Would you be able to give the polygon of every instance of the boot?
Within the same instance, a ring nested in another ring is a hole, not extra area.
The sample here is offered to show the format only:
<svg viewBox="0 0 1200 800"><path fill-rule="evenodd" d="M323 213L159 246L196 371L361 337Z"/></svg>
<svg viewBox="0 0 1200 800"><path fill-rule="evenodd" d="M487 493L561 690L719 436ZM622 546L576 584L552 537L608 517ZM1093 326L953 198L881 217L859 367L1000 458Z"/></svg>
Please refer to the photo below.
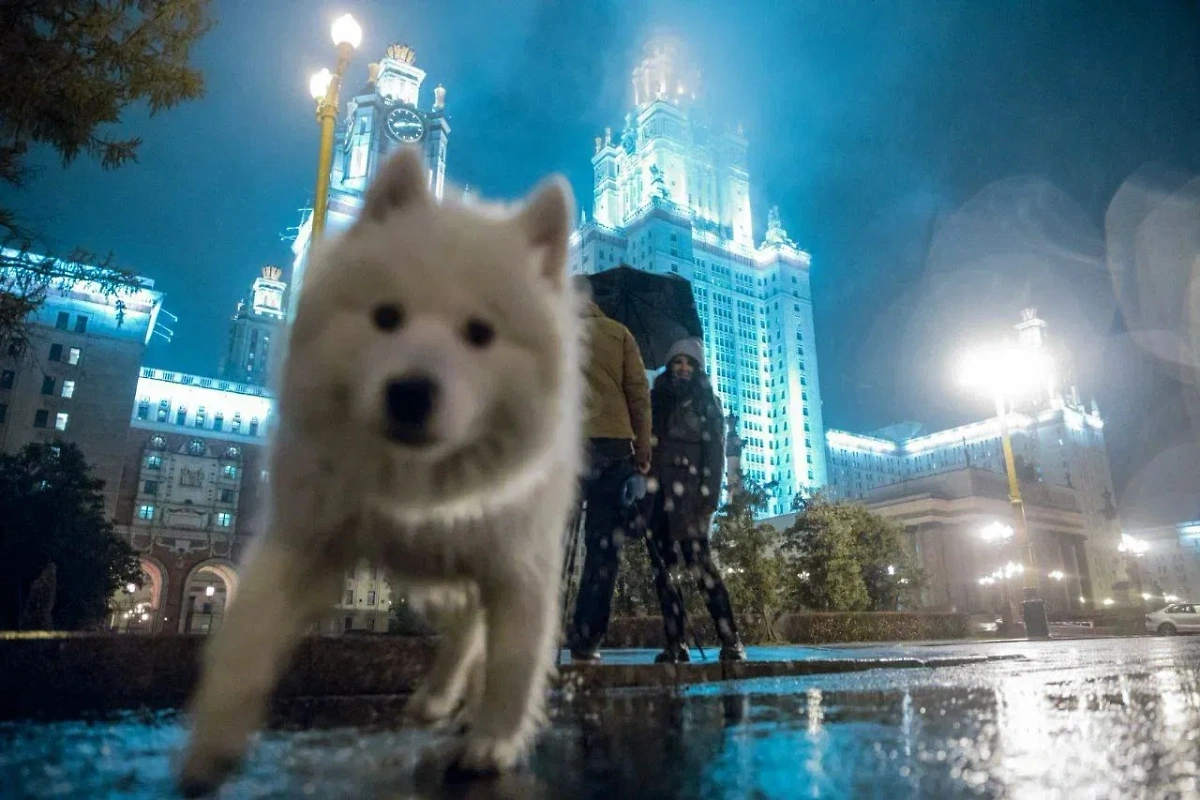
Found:
<svg viewBox="0 0 1200 800"><path fill-rule="evenodd" d="M667 663L671 664L686 663L690 662L690 655L688 650L681 642L673 642L668 644L664 650L655 657L654 663L659 664L663 664Z"/></svg>
<svg viewBox="0 0 1200 800"><path fill-rule="evenodd" d="M582 663L595 664L601 662L601 656L596 650L586 649L580 649L572 648L570 652L572 663Z"/></svg>
<svg viewBox="0 0 1200 800"><path fill-rule="evenodd" d="M731 641L724 644L719 655L719 660L723 662L736 662L745 661L747 657L746 651L739 638L735 636Z"/></svg>

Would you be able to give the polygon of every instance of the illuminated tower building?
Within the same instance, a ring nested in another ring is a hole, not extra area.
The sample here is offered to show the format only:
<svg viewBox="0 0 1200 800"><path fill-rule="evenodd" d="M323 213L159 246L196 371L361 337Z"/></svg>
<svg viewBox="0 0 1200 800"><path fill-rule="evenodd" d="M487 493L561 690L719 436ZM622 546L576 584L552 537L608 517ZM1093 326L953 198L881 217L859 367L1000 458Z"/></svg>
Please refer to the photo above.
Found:
<svg viewBox="0 0 1200 800"><path fill-rule="evenodd" d="M430 189L439 200L444 190L447 145L450 129L445 114L445 89L439 85L434 89L432 106L427 109L421 109L421 89L427 73L415 65L415 51L407 45L393 44L387 48L385 58L369 66L368 80L347 103L336 134L325 235L330 236L345 230L357 217L363 203L364 192L379 167L396 147L415 144L423 150L427 164ZM294 261L289 315L294 315L309 251L312 215L301 224L293 245Z"/></svg>
<svg viewBox="0 0 1200 800"><path fill-rule="evenodd" d="M254 281L249 297L239 302L230 328L228 346L219 366L218 377L222 380L266 387L269 379L272 353L272 342L281 343L282 329L284 322L284 298L287 286L282 280L282 269L269 265L262 268L261 276Z"/></svg>
<svg viewBox="0 0 1200 800"><path fill-rule="evenodd" d="M825 484L825 451L810 281L810 256L786 235L776 208L771 208L764 240L755 244L747 162L747 141L740 127L715 127L697 106L699 72L691 67L679 42L667 38L650 42L643 60L632 72L634 108L626 115L624 128L615 139L610 128L595 142L593 219L583 222L573 238L572 271L586 274L625 264L648 271L678 274L691 281L701 320L709 372L726 414L739 417L742 473L772 491L771 514L788 510L796 493L814 490Z"/></svg>

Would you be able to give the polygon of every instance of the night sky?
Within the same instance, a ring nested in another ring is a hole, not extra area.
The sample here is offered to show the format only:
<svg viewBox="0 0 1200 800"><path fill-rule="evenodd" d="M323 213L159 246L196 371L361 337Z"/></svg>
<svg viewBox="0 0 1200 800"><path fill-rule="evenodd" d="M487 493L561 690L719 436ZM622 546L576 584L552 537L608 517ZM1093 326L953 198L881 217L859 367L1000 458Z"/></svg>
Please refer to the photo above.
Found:
<svg viewBox="0 0 1200 800"><path fill-rule="evenodd" d="M318 135L306 84L310 72L333 63L327 25L348 10L364 24L365 40L351 68L351 85L359 85L389 42L410 42L427 77L424 106L437 82L447 86L450 121L449 177L492 197L517 197L548 170L564 171L590 210L592 140L607 124L618 130L632 100L628 76L648 35L663 28L684 38L704 73L703 100L714 115L743 123L751 145L751 177L758 234L774 202L791 236L812 255L821 384L827 426L867 431L904 419L934 428L984 416L989 406L955 388L949 368L962 344L1004 334L1024 305L1035 305L1076 357L1082 393L1100 402L1119 491L1129 509L1154 507L1169 518L1200 517L1200 419L1194 356L1180 355L1179 337L1200 341L1181 304L1200 237L1200 186L1184 182L1200 173L1200 6L1195 2L803 1L783 2L454 2L446 0L229 0L215 3L218 25L200 46L196 61L207 77L207 98L153 118L131 112L126 127L145 138L139 163L111 173L83 161L64 171L49 153L27 191L6 198L58 246L113 251L120 262L156 280L178 322L174 343L152 345L147 364L203 374L215 372L233 308L263 263L291 264L282 236L311 200ZM1154 246L1146 246L1141 210L1174 192L1174 215L1153 219ZM1114 252L1126 277L1113 293Z"/></svg>

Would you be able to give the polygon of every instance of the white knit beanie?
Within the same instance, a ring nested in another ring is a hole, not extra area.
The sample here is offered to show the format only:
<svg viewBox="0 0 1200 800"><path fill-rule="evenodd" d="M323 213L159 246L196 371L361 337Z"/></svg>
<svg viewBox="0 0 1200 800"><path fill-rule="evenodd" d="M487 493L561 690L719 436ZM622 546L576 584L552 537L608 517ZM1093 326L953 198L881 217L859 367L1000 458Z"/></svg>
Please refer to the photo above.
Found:
<svg viewBox="0 0 1200 800"><path fill-rule="evenodd" d="M685 355L693 359L702 371L705 367L704 349L702 341L698 338L686 338L680 340L673 344L666 356L666 363L669 364L677 355Z"/></svg>

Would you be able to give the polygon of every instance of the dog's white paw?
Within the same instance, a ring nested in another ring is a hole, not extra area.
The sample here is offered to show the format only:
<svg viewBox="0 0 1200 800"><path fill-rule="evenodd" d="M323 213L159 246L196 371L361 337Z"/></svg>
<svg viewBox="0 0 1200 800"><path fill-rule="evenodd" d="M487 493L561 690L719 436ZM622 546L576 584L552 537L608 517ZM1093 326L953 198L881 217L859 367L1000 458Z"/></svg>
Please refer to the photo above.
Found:
<svg viewBox="0 0 1200 800"><path fill-rule="evenodd" d="M462 703L460 698L428 691L425 687L418 689L406 703L403 714L406 719L418 725L435 725L451 718L460 710Z"/></svg>
<svg viewBox="0 0 1200 800"><path fill-rule="evenodd" d="M223 747L217 745L207 746L193 744L185 754L177 785L182 796L190 798L200 797L214 793L240 764L243 755L240 749Z"/></svg>
<svg viewBox="0 0 1200 800"><path fill-rule="evenodd" d="M452 761L448 770L449 774L462 777L481 776L492 776L509 771L517 766L524 753L525 747L524 737L517 736L504 738L490 737L472 733L468 733L462 745L461 752Z"/></svg>

